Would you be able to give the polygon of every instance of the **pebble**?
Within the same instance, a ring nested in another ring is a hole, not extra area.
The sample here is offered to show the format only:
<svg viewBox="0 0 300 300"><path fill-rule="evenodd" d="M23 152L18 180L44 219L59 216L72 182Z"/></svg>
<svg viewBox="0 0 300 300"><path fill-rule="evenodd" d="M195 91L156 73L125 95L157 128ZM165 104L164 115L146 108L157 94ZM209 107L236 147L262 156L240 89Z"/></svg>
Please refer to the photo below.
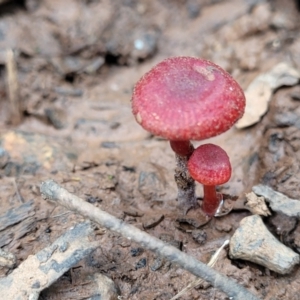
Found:
<svg viewBox="0 0 300 300"><path fill-rule="evenodd" d="M113 280L103 274L97 273L93 275L93 281L98 284L96 289L95 287L95 294L89 299L98 299L99 295L101 299L110 300L115 300L120 299L119 296L120 291L118 289Z"/></svg>
<svg viewBox="0 0 300 300"><path fill-rule="evenodd" d="M202 245L206 243L207 237L207 233L203 230L193 230L192 232L192 236L195 241L199 244Z"/></svg>
<svg viewBox="0 0 300 300"><path fill-rule="evenodd" d="M162 257L156 257L153 263L150 268L151 268L152 271L156 271L160 269L164 264L164 261Z"/></svg>
<svg viewBox="0 0 300 300"><path fill-rule="evenodd" d="M217 230L221 232L230 232L232 228L233 227L229 224L225 222L219 222L215 224L216 231Z"/></svg>
<svg viewBox="0 0 300 300"><path fill-rule="evenodd" d="M135 268L136 270L142 268L144 268L147 264L147 259L145 258L141 258L136 264Z"/></svg>
<svg viewBox="0 0 300 300"><path fill-rule="evenodd" d="M53 126L57 129L62 129L66 127L67 125L66 118L66 114L64 110L57 108L48 108L44 110L44 112L46 116Z"/></svg>
<svg viewBox="0 0 300 300"><path fill-rule="evenodd" d="M140 247L135 247L137 248L132 248L130 251L132 257L136 257L140 255L144 252L144 249Z"/></svg>
<svg viewBox="0 0 300 300"><path fill-rule="evenodd" d="M132 58L135 60L142 59L146 59L150 57L155 53L157 48L158 40L159 35L157 31L153 30L149 30L147 31L143 31L138 34L137 35L133 42L133 47L131 53Z"/></svg>
<svg viewBox="0 0 300 300"><path fill-rule="evenodd" d="M11 253L5 251L0 248L0 266L2 267L13 268L16 264L17 260L15 255Z"/></svg>
<svg viewBox="0 0 300 300"><path fill-rule="evenodd" d="M253 192L258 195L264 197L265 199L269 204L272 210L286 215L292 217L297 217L299 220L300 214L300 201L296 199L292 199L281 193L275 191L271 188L267 186L263 185L257 185L252 188Z"/></svg>
<svg viewBox="0 0 300 300"><path fill-rule="evenodd" d="M260 216L256 215L252 215L243 219L240 223L240 227L235 232L230 241L230 249L229 254L232 259L241 259L253 262L263 266L271 270L280 274L286 274L292 271L296 264L299 264L299 255L292 251L292 250L281 243L270 233L264 224Z"/></svg>

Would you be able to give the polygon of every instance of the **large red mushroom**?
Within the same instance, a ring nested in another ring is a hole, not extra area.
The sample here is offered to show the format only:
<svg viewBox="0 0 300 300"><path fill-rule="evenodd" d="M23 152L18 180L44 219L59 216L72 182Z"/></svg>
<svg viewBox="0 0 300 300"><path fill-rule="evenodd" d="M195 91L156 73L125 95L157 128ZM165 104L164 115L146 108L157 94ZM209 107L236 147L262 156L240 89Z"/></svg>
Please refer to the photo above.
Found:
<svg viewBox="0 0 300 300"><path fill-rule="evenodd" d="M170 141L171 147L176 154L177 162L177 167L175 171L175 178L178 188L178 199L180 206L184 208L185 212L190 208L196 205L195 184L187 169L187 162L194 149L189 140L203 140L220 134L230 129L237 120L243 115L245 106L245 97L243 91L237 82L222 68L207 60L191 57L173 57L162 61L145 74L135 85L132 100L132 111L138 123L145 129L155 135L163 137Z"/></svg>

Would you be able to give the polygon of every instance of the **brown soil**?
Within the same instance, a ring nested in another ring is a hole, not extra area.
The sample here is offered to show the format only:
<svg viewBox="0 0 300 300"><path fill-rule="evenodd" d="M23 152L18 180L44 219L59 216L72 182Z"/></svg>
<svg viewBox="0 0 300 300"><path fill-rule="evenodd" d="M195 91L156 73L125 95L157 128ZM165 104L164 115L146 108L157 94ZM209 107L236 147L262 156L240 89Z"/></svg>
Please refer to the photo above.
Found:
<svg viewBox="0 0 300 300"><path fill-rule="evenodd" d="M174 156L167 142L151 135L141 129L131 114L130 99L134 83L156 63L167 57L177 55L190 55L209 59L225 68L245 89L254 77L283 60L300 69L300 18L296 1L230 0L191 0L171 1L167 0L121 1L38 0L7 1L0 3L0 216L10 209L33 200L33 204L17 224L11 224L1 230L0 247L16 255L17 265L58 238L69 227L82 220L80 216L44 201L39 192L40 181L51 178L73 193L114 215L172 244L205 263L227 238L233 234L241 219L250 214L244 206L245 195L254 184L263 183L295 199L299 199L300 134L299 127L300 110L299 105L300 87L282 88L275 93L270 103L270 108L260 123L243 130L232 129L224 134L210 140L226 149L233 166L232 179L219 190L235 201L234 208L228 215L214 219L199 228L177 221L182 215L176 203L176 188L173 178ZM155 256L141 247L113 233L96 228L95 237L101 245L93 255L68 272L42 295L40 299L84 299L85 275L100 272L111 278L119 289L122 299L169 299L195 279L193 275ZM214 268L221 273L234 279L262 299L299 299L300 277L298 267L289 275L278 275L250 262L230 260L226 250ZM14 126L11 119L5 62L7 49L14 49L17 67L17 80L24 113L21 123ZM266 219L266 224L277 237L296 252L300 253L298 221L292 222L273 213L272 217ZM206 284L183 295L180 299L230 299L216 289ZM3 267L0 271L2 277L11 272ZM197 186L198 197L202 197L202 188Z"/></svg>

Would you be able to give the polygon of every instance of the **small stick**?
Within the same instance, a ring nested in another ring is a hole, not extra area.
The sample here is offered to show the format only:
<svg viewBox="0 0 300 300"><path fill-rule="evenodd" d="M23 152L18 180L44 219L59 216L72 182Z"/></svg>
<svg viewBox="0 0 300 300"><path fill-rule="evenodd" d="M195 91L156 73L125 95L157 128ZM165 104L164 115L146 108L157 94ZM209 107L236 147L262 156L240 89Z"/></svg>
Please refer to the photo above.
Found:
<svg viewBox="0 0 300 300"><path fill-rule="evenodd" d="M22 106L20 101L19 90L17 74L17 68L14 54L12 50L13 49L8 49L6 54L6 58L7 80L7 85L10 104L10 121L12 125L17 125L21 123L22 119Z"/></svg>
<svg viewBox="0 0 300 300"><path fill-rule="evenodd" d="M202 279L198 279L192 282L178 293L173 297L169 300L176 300L185 293L195 287L196 287L204 282L205 281L201 278ZM222 245L214 254L211 258L207 265L210 267L213 267L217 261L219 256L221 252L225 247L225 246L229 245L229 240L226 240Z"/></svg>
<svg viewBox="0 0 300 300"><path fill-rule="evenodd" d="M17 197L19 201L19 202L23 203L25 202L23 197L22 196L19 191L19 189L16 182L16 178L14 177L13 176L12 180L15 190Z"/></svg>
<svg viewBox="0 0 300 300"><path fill-rule="evenodd" d="M171 262L176 264L195 275L200 277L209 282L211 285L227 294L232 299L255 300L259 299L233 280L220 274L208 266L183 252L142 231L131 225L127 224L123 221L118 219L76 196L70 193L52 180L49 180L42 183L40 189L43 197L53 201L83 216L88 218L106 228L116 232L127 238L140 244L145 248L152 251Z"/></svg>

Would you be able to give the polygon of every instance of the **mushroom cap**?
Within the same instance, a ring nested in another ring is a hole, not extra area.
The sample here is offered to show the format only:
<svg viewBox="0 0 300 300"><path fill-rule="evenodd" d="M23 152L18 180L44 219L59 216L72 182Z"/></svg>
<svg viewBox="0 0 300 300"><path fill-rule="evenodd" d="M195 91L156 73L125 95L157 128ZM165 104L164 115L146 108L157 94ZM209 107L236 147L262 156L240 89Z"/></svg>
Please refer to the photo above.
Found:
<svg viewBox="0 0 300 300"><path fill-rule="evenodd" d="M231 165L227 153L220 147L216 145L212 144L204 144L195 149L193 153L188 161L188 169L190 174L193 179L205 185L219 185L225 183L230 179L231 175Z"/></svg>
<svg viewBox="0 0 300 300"><path fill-rule="evenodd" d="M224 132L231 128L236 121L243 116L245 105L245 97L243 91L237 82L225 71L220 67L209 61L192 57L173 57L164 60L155 66L140 79L135 86L132 98L132 111L138 123L145 129L155 135L163 137L170 140L200 140L215 136Z"/></svg>

